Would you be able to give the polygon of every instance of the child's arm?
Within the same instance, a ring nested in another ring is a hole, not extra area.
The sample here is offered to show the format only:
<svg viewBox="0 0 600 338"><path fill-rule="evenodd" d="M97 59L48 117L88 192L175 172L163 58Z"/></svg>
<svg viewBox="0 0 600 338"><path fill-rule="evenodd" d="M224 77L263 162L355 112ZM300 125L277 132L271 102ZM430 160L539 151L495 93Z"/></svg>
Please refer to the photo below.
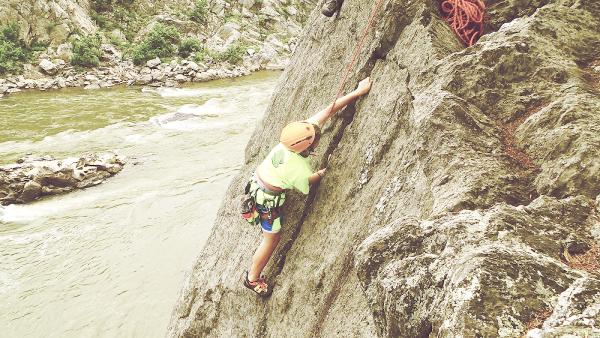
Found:
<svg viewBox="0 0 600 338"><path fill-rule="evenodd" d="M326 121L328 120L336 113L352 102L359 98L359 97L368 93L371 87L372 83L369 76L361 81L356 89L348 94L336 100L335 103L329 104L327 107L311 117L308 121L315 122L320 126L323 126Z"/></svg>
<svg viewBox="0 0 600 338"><path fill-rule="evenodd" d="M326 170L327 169L322 169L312 174L309 178L309 184L312 185L313 185L319 182L324 177Z"/></svg>

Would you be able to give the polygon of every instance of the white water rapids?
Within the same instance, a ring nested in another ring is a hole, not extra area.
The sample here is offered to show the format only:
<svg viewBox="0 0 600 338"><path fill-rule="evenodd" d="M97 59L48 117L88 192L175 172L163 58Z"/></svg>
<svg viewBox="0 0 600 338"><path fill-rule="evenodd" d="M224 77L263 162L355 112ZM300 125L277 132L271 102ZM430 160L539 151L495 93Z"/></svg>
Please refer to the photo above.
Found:
<svg viewBox="0 0 600 338"><path fill-rule="evenodd" d="M118 88L94 91L74 90L23 93L0 99L0 157L2 163L9 163L28 153L53 155L57 157L76 156L85 152L114 151L126 157L126 169L101 185L26 205L13 205L0 208L0 337L164 337L171 312L184 278L206 239L227 185L242 164L245 146L255 126L261 119L280 73L259 73L245 78L192 85L181 89Z"/></svg>

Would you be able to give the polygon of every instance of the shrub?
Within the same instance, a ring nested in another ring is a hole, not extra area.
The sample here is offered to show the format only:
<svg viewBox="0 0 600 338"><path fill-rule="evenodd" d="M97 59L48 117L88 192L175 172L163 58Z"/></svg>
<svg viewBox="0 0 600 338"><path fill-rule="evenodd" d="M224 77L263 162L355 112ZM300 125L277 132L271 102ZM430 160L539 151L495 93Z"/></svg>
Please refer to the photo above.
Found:
<svg viewBox="0 0 600 338"><path fill-rule="evenodd" d="M172 56L177 52L177 46L180 41L180 36L178 32L174 27L157 24L153 28L139 45L133 48L132 55L134 63L139 65L148 60L158 57L162 58Z"/></svg>
<svg viewBox="0 0 600 338"><path fill-rule="evenodd" d="M202 50L203 48L201 45L200 41L197 39L192 38L188 38L188 39L183 40L179 46L178 52L180 56L187 58L188 57L193 54Z"/></svg>
<svg viewBox="0 0 600 338"><path fill-rule="evenodd" d="M16 22L12 22L0 28L0 35L3 39L4 40L12 42L16 44L21 44L22 42L19 37L20 31L20 29Z"/></svg>
<svg viewBox="0 0 600 338"><path fill-rule="evenodd" d="M113 7L113 3L112 0L92 0L91 3L91 7L94 11L98 13L103 12L107 12L111 11Z"/></svg>
<svg viewBox="0 0 600 338"><path fill-rule="evenodd" d="M77 40L73 44L73 55L71 61L73 65L88 67L98 66L100 62L100 57L102 56L102 52L100 48L101 42L100 36L96 34L97 35L89 35Z"/></svg>
<svg viewBox="0 0 600 338"><path fill-rule="evenodd" d="M207 61L207 60L210 56L209 52L204 48L203 48L195 53L194 52L193 59L194 61L199 63Z"/></svg>
<svg viewBox="0 0 600 338"><path fill-rule="evenodd" d="M92 10L98 13L105 12L110 12L114 11L118 7L130 7L134 4L134 0L93 0L90 2Z"/></svg>
<svg viewBox="0 0 600 338"><path fill-rule="evenodd" d="M241 62L246 51L246 47L241 44L232 44L223 52L216 56L217 61L226 61L232 64L237 64Z"/></svg>
<svg viewBox="0 0 600 338"><path fill-rule="evenodd" d="M18 25L15 23L10 23L0 28L0 74L10 73L20 73L22 70L22 64L28 60L29 56L29 52L24 43L19 37L20 30Z"/></svg>
<svg viewBox="0 0 600 338"><path fill-rule="evenodd" d="M189 14L189 19L200 24L204 24L207 22L208 16L208 6L206 0L196 0L194 8Z"/></svg>

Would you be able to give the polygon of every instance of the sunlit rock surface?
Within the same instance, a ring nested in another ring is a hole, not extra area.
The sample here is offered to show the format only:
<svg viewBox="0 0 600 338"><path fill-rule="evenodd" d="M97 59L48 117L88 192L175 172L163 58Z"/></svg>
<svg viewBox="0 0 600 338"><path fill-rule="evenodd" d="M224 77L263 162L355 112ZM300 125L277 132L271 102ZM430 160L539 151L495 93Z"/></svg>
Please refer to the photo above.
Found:
<svg viewBox="0 0 600 338"><path fill-rule="evenodd" d="M345 110L325 126L319 152L313 160L315 168L328 165L327 177L307 199L293 193L286 203L286 222L280 247L264 273L276 285L270 300L260 299L242 286L242 277L261 238L259 230L243 224L235 203L253 169L276 143L284 124L310 116L333 99L339 80L374 4L368 1L346 0L339 18L327 19L316 8L267 112L248 145L245 165L231 184L206 247L202 250L182 291L169 328L170 336L227 337L464 337L557 337L569 333L582 336L600 335L600 271L592 264L574 264L579 258L594 262L593 251L600 244L597 202L600 191L600 87L597 67L600 63L600 5L596 0L500 1L485 1L490 9L486 35L475 46L465 49L438 15L437 1L385 0L345 90L351 90L362 77L371 76L374 84L370 94Z"/></svg>

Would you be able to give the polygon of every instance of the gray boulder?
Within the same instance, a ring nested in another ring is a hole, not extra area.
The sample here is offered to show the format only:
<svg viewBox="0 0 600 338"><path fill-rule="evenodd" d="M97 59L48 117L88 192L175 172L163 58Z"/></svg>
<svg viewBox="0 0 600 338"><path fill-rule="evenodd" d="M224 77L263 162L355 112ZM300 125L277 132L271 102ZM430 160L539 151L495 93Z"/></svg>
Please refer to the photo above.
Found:
<svg viewBox="0 0 600 338"><path fill-rule="evenodd" d="M156 57L156 58L149 60L146 62L146 66L149 68L154 68L158 67L161 63L161 62L160 58Z"/></svg>
<svg viewBox="0 0 600 338"><path fill-rule="evenodd" d="M23 203L28 203L46 195L55 195L99 184L109 177L114 175L122 170L124 163L120 157L112 153L103 154L87 154L79 158L70 158L58 160L48 156L39 158L31 157L22 158L15 164L0 167L0 204L5 205Z"/></svg>
<svg viewBox="0 0 600 338"><path fill-rule="evenodd" d="M58 66L51 61L47 59L42 59L39 64L39 66L43 71L45 73L49 75L53 75L57 73L58 71Z"/></svg>

